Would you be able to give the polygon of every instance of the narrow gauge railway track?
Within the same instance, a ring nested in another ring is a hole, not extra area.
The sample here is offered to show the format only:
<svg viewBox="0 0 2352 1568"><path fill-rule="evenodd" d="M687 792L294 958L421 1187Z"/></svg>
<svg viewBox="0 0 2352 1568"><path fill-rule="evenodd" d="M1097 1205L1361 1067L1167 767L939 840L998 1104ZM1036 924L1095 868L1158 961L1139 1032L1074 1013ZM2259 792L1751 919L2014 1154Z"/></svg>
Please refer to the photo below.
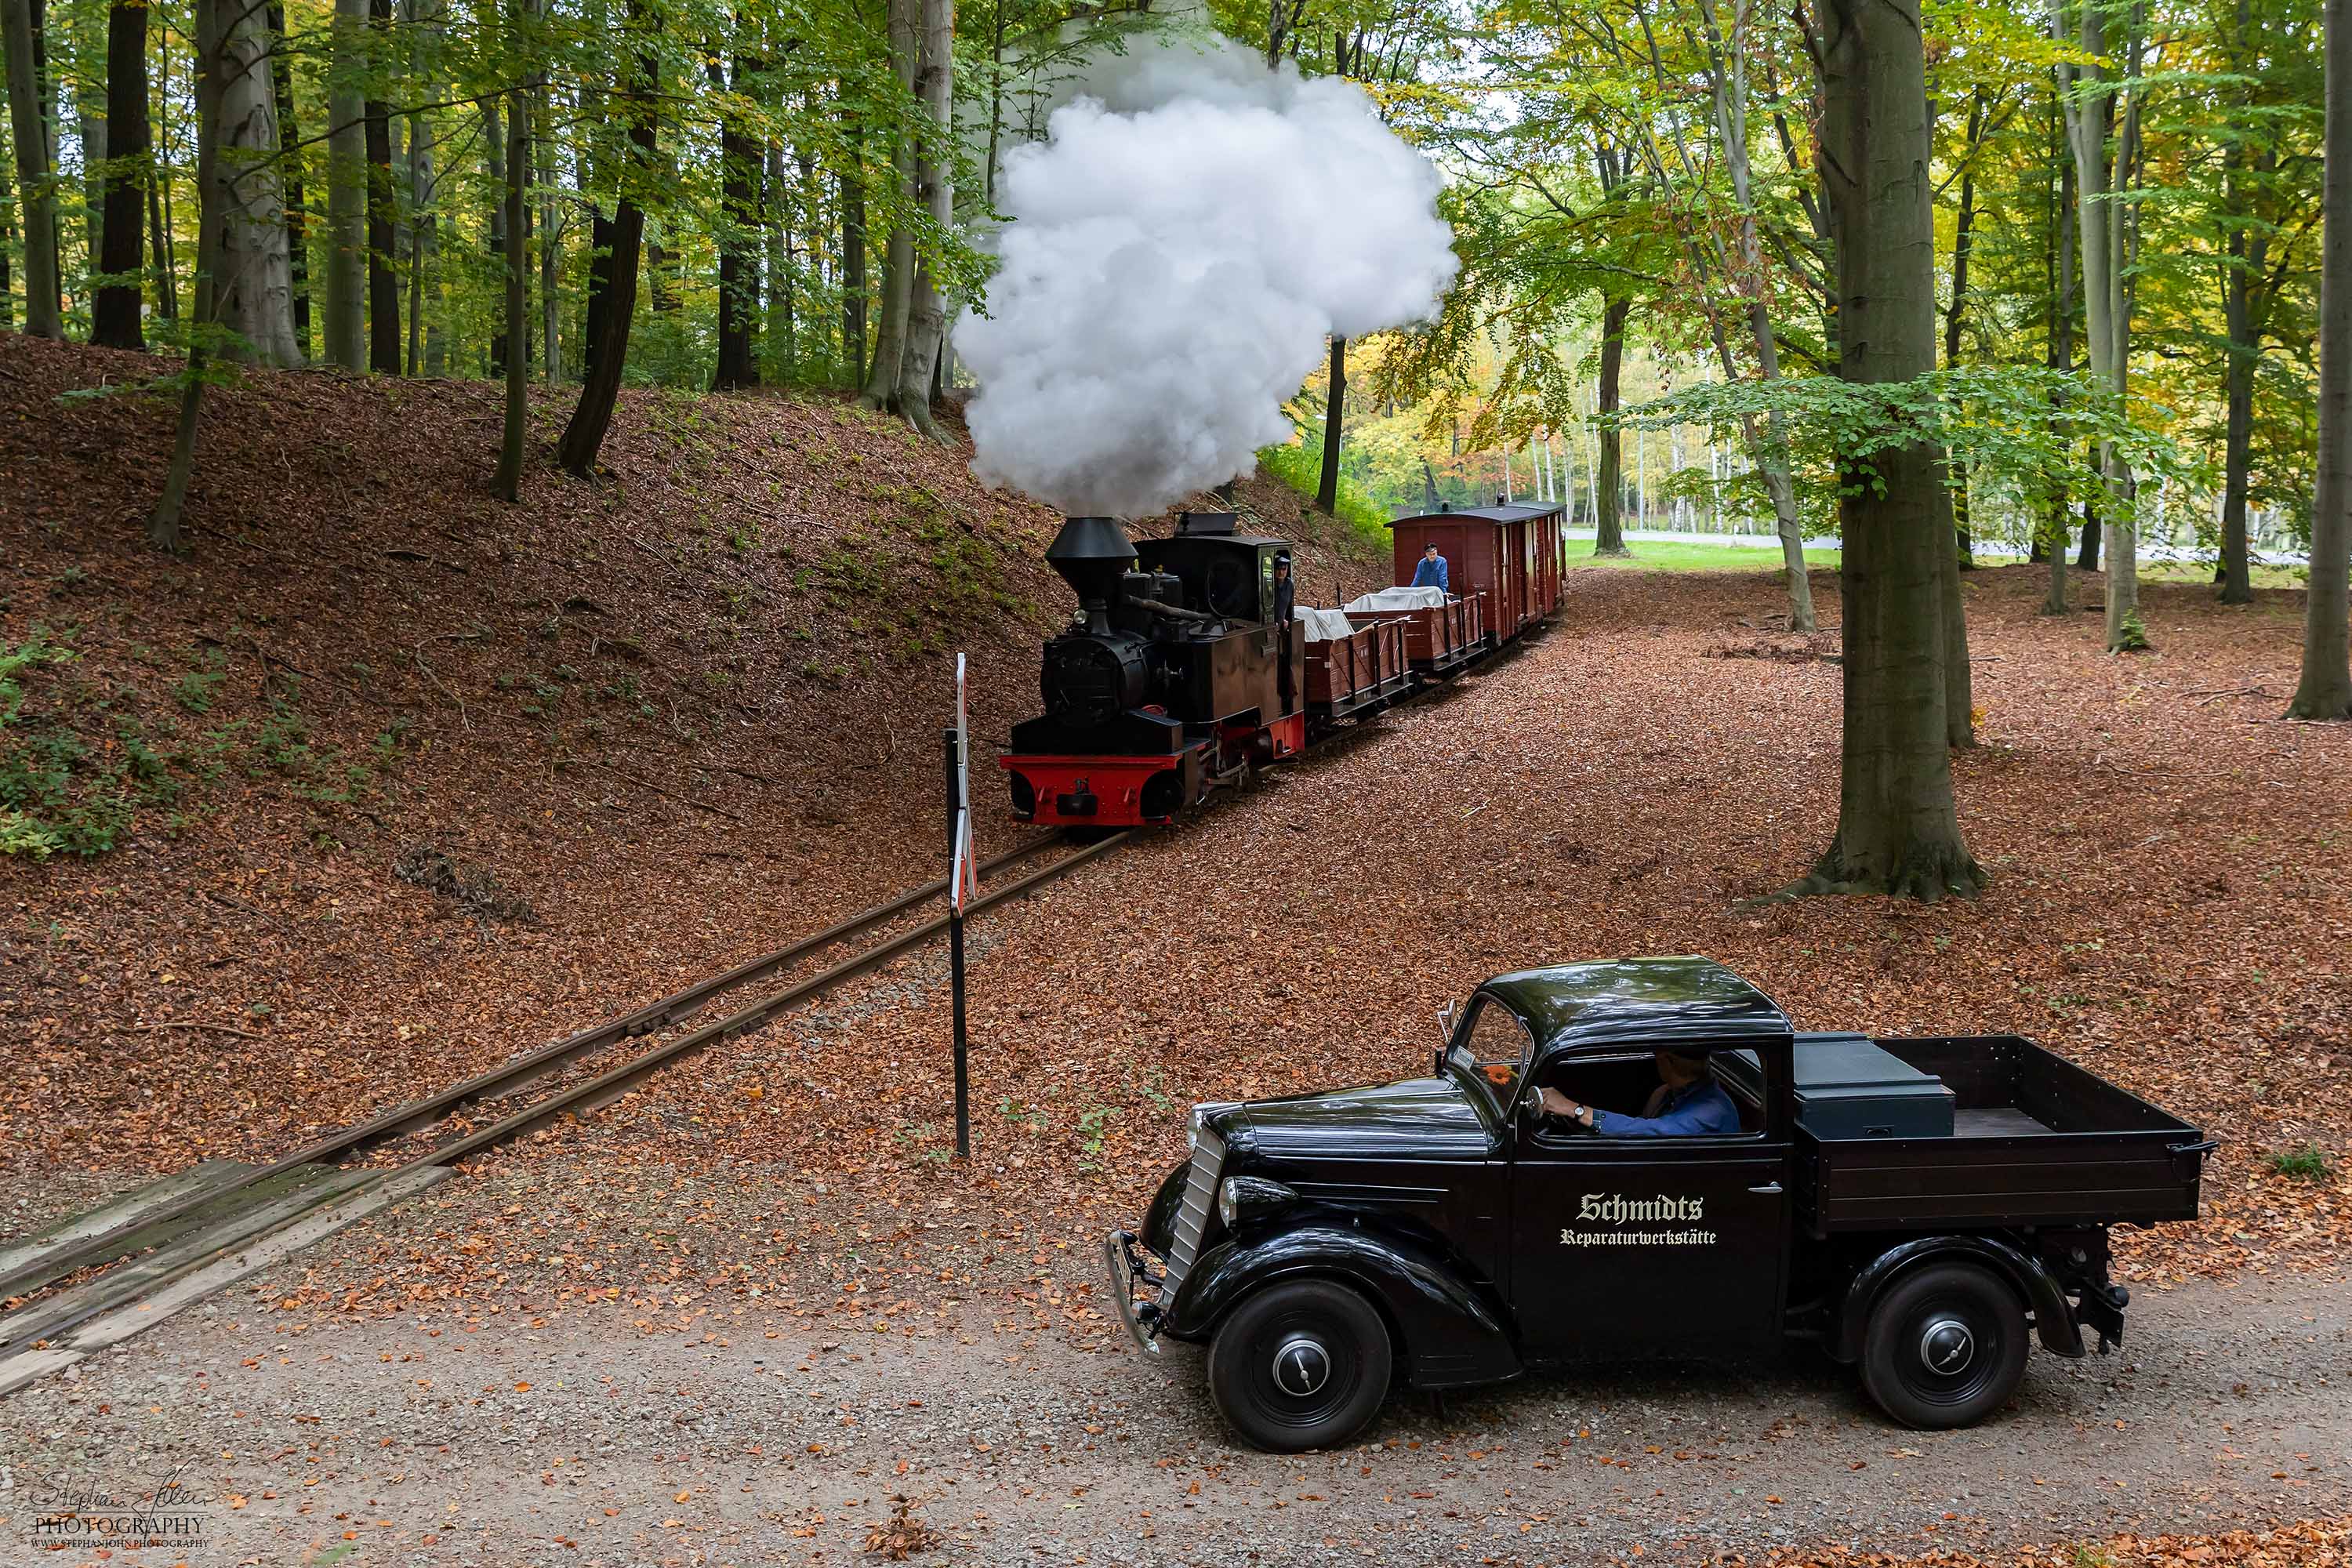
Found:
<svg viewBox="0 0 2352 1568"><path fill-rule="evenodd" d="M572 1071L597 1052L662 1032L720 997L895 925L948 889L943 878L625 1015L517 1058L488 1071L341 1131L266 1166L212 1161L24 1243L0 1248L0 1300L21 1303L0 1314L0 1395L76 1363L333 1231L435 1184L460 1161L621 1097L660 1068L726 1039L756 1032L782 1016L919 947L948 929L945 912L878 937L813 974L716 1019L628 1055L600 1072ZM1009 901L1108 853L1134 836L1132 829L1086 844L992 889L987 881L1064 840L1047 836L979 866L983 890L966 903L967 917ZM468 1126L393 1165L352 1164L422 1132L554 1078L553 1090L487 1124Z"/></svg>

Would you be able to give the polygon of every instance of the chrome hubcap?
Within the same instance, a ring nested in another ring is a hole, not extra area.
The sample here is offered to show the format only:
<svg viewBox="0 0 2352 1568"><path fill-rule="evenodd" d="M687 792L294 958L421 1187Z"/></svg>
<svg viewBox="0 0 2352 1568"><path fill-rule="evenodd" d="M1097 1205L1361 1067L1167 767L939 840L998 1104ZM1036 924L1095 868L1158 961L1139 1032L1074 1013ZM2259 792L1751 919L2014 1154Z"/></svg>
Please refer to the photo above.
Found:
<svg viewBox="0 0 2352 1568"><path fill-rule="evenodd" d="M1943 1316L1930 1321L1923 1331L1919 1343L1920 1361L1930 1372L1942 1376L1951 1376L1966 1369L1973 1357L1975 1346L1972 1333L1967 1324L1954 1317Z"/></svg>
<svg viewBox="0 0 2352 1568"><path fill-rule="evenodd" d="M1283 1341L1275 1352L1273 1360L1274 1381L1285 1394L1303 1398L1314 1395L1324 1386L1330 1374L1331 1365L1328 1352L1319 1341L1308 1335L1296 1334Z"/></svg>

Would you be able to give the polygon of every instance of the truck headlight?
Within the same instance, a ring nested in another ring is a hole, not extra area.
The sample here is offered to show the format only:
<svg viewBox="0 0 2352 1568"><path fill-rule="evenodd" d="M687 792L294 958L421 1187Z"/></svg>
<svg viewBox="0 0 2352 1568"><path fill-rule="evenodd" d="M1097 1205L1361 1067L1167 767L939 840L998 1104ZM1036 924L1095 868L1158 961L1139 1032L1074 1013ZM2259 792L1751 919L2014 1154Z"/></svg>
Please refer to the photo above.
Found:
<svg viewBox="0 0 2352 1568"><path fill-rule="evenodd" d="M1217 1201L1219 1216L1228 1229L1235 1229L1243 1220L1257 1217L1297 1201L1297 1193L1282 1184L1260 1177L1238 1176L1226 1179L1220 1186Z"/></svg>

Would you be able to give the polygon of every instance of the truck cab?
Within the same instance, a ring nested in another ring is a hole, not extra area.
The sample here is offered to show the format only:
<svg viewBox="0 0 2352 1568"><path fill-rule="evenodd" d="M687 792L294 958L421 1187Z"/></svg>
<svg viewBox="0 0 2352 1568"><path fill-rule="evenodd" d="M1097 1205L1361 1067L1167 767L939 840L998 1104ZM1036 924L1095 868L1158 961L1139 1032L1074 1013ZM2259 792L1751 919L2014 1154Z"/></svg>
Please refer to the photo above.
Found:
<svg viewBox="0 0 2352 1568"><path fill-rule="evenodd" d="M2119 1342L2126 1294L2107 1279L2107 1226L2195 1217L2203 1142L2184 1123L2013 1036L1895 1040L1798 1032L1767 995L1720 964L1696 957L1559 965L1495 976L1445 1012L1426 1076L1334 1092L1193 1108L1189 1158L1163 1181L1138 1235L1116 1231L1104 1244L1117 1305L1139 1347L1155 1353L1164 1340L1206 1343L1210 1391L1231 1426L1259 1447L1286 1450L1342 1444L1372 1420L1391 1385L1442 1391L1588 1360L1664 1357L1738 1360L1802 1338L1860 1367L1865 1389L1895 1420L1927 1428L1974 1423L2009 1401L2032 1337L2063 1356ZM1730 1101L1703 1132L1665 1133L1642 1114L1657 1101L1664 1054L1704 1064L1704 1092ZM1540 1108L1542 1089L1606 1111L1598 1132Z"/></svg>

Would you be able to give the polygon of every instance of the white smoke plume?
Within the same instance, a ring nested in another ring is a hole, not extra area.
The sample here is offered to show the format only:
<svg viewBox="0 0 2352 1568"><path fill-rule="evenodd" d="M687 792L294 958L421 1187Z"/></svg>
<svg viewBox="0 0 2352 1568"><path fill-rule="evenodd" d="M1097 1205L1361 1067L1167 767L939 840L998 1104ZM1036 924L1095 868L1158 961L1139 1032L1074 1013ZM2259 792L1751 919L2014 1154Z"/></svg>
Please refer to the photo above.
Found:
<svg viewBox="0 0 2352 1568"><path fill-rule="evenodd" d="M1381 123L1361 89L1340 79L1305 79L1286 61L1276 72L1231 41L1144 43L1127 57L1098 61L1079 95L1050 116L1048 138L1008 154L999 180L1001 269L988 289L985 316L967 312L953 340L980 383L967 413L983 481L1012 486L1069 514L1152 516L1188 495L1252 471L1255 450L1291 435L1282 406L1320 361L1329 332L1353 337L1429 317L1457 270L1450 229L1435 214L1438 173Z"/></svg>

